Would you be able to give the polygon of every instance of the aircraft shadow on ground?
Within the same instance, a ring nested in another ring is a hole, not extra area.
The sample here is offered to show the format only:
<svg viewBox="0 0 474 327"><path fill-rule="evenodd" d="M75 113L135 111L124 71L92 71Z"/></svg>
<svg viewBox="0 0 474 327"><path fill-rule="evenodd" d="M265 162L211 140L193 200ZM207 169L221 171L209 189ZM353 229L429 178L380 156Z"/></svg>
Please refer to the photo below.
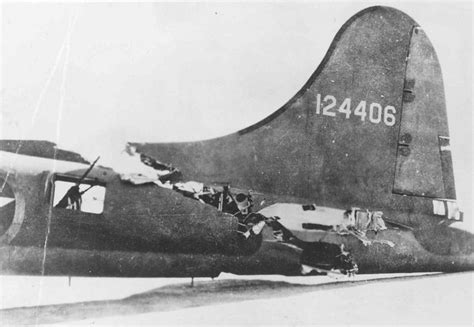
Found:
<svg viewBox="0 0 474 327"><path fill-rule="evenodd" d="M205 282L196 282L192 288L191 283L168 285L121 299L83 302L29 307L13 308L0 310L0 320L4 324L46 324L114 316L170 311L187 308L227 303L270 298L283 297L321 290L350 287L362 284L393 280L423 278L430 276L421 276L386 278L367 280L336 282L315 285L297 284L279 281L253 280L220 280Z"/></svg>

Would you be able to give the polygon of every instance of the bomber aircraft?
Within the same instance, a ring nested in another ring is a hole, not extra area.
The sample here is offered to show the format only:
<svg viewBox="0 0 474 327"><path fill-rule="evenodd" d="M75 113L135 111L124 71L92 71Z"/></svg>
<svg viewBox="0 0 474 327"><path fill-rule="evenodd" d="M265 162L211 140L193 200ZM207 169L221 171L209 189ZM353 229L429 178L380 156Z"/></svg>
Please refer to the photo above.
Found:
<svg viewBox="0 0 474 327"><path fill-rule="evenodd" d="M0 140L0 270L2 274L145 277L214 277L223 272L238 274L279 274L288 275L447 271L473 270L474 266L473 235L451 225L465 218L457 207L442 76L435 51L423 29L406 14L389 7L370 7L354 15L339 30L322 62L306 83L286 104L262 121L230 135L203 141L175 143L127 143L123 159L134 163L138 170L125 172L101 165L100 158L92 161L47 141L23 140Z"/></svg>

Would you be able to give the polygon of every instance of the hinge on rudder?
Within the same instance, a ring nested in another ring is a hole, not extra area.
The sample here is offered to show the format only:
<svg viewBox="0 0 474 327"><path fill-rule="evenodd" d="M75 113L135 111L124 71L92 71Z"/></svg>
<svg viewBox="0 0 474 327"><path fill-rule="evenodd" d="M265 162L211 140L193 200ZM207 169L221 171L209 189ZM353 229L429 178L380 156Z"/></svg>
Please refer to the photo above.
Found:
<svg viewBox="0 0 474 327"><path fill-rule="evenodd" d="M414 89L415 83L415 79L405 79L404 83L403 96L403 102L407 103L412 102L413 102L415 98Z"/></svg>
<svg viewBox="0 0 474 327"><path fill-rule="evenodd" d="M406 157L410 155L410 148L409 146L412 140L412 137L410 133L405 133L399 137L398 144L398 151L399 155Z"/></svg>

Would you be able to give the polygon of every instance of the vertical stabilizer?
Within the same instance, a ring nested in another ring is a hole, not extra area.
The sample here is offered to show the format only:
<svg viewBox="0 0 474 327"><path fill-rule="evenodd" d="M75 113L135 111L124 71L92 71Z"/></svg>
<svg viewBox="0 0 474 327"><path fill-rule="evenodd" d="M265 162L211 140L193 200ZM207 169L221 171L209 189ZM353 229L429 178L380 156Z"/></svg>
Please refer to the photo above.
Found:
<svg viewBox="0 0 474 327"><path fill-rule="evenodd" d="M357 206L397 212L433 214L430 198L454 198L454 186L442 76L437 57L431 43L415 21L401 11L386 7L370 7L356 14L344 24L335 37L324 59L305 85L283 106L271 115L250 127L224 137L198 142L155 144L137 144L138 150L178 166L186 179L209 182L225 180L236 187L247 188L267 193L308 199L316 204L344 208Z"/></svg>

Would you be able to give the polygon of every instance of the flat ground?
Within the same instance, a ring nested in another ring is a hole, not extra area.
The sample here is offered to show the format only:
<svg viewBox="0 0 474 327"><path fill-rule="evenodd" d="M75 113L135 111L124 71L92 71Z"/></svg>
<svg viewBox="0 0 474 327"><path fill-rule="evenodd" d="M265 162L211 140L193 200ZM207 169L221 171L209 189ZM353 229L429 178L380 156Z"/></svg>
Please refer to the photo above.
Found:
<svg viewBox="0 0 474 327"><path fill-rule="evenodd" d="M344 278L336 279L324 276L302 277L267 276L239 276L224 274L214 280L202 278L195 279L193 288L189 279L162 279L72 278L70 286L67 277L20 277L6 276L0 277L0 321L4 324L72 324L101 325L105 324L124 325L151 324L328 324L458 324L473 325L473 273L469 273L421 275L360 275L350 279Z"/></svg>

